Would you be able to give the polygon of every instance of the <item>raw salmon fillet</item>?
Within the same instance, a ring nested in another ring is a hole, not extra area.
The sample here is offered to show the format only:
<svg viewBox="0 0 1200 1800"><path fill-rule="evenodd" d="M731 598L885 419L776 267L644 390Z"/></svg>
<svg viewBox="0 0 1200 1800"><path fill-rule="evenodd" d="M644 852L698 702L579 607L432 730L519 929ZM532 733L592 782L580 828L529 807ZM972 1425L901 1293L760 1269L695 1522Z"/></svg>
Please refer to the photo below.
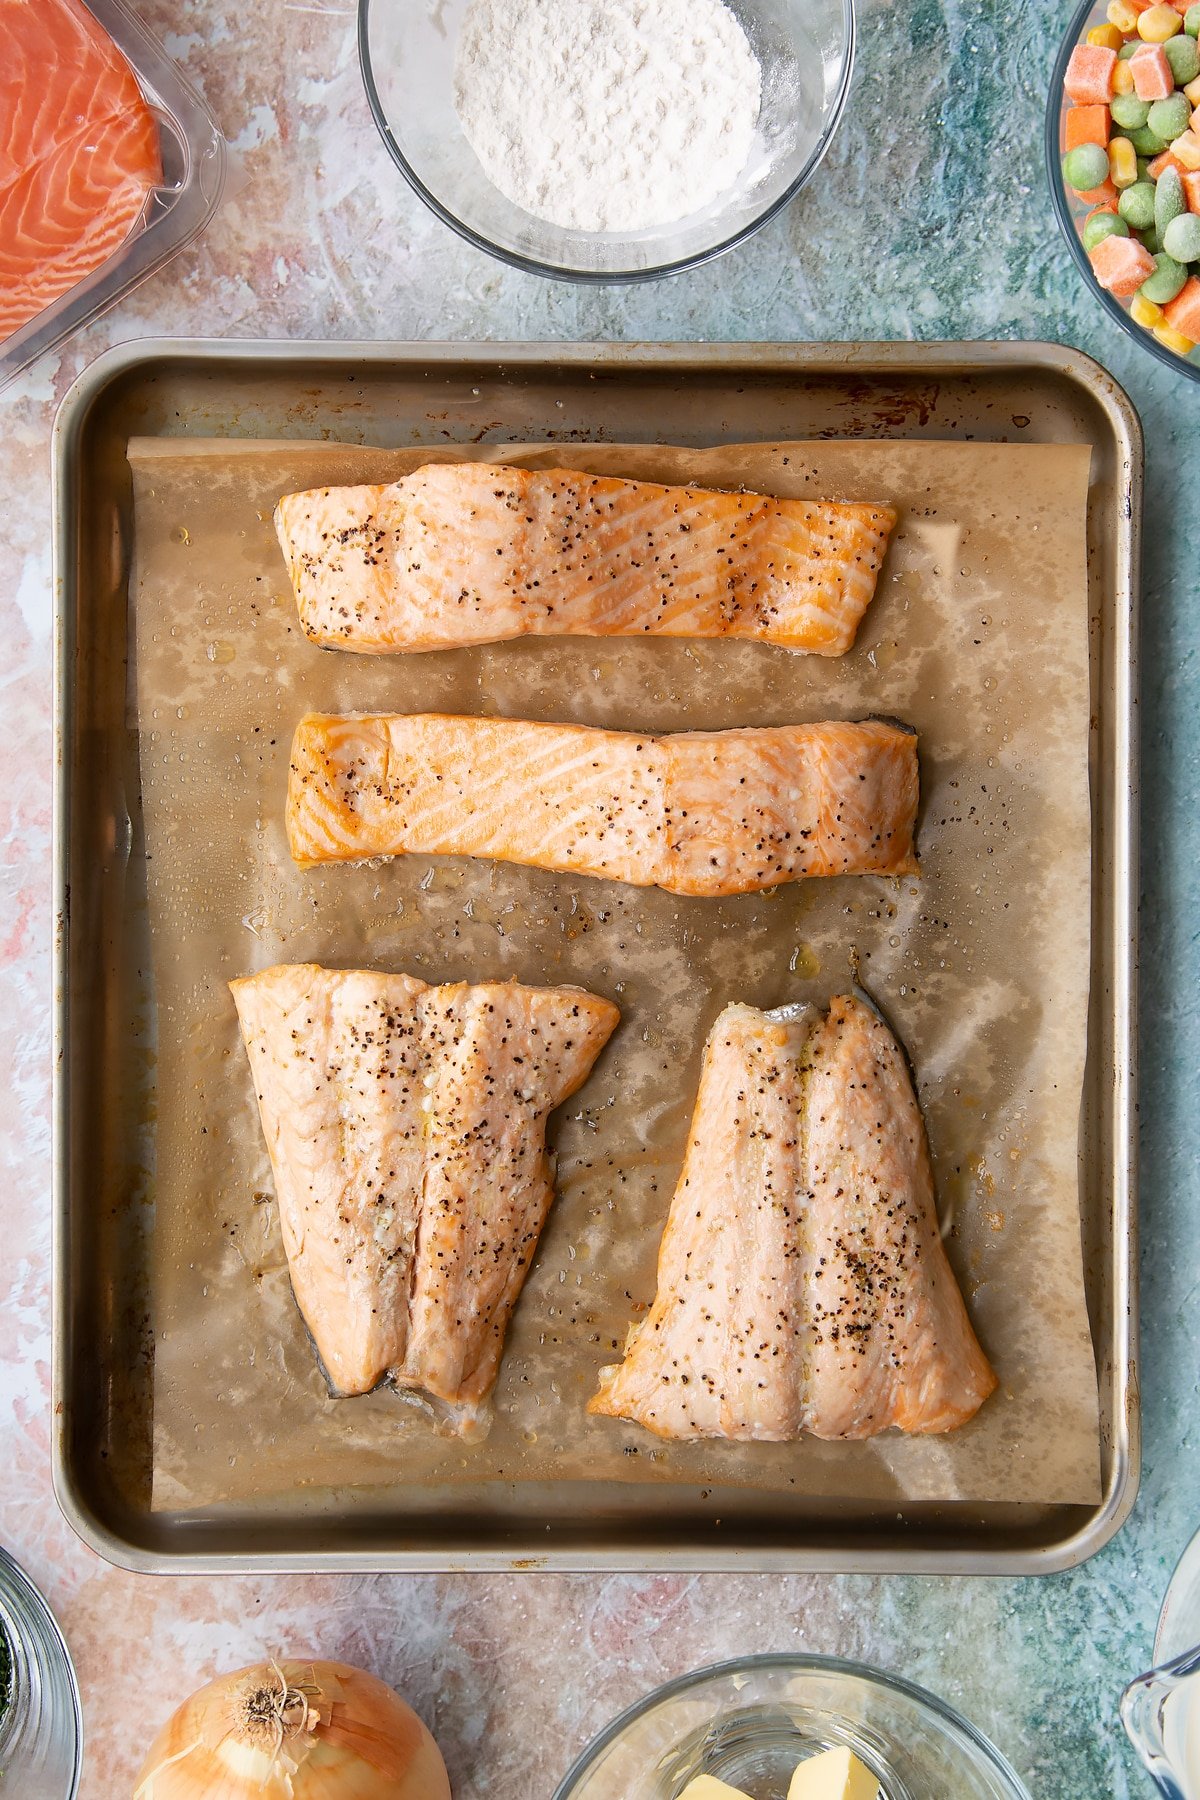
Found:
<svg viewBox="0 0 1200 1800"><path fill-rule="evenodd" d="M320 644L363 652L408 652L500 641L527 635L745 637L830 657L848 651L871 598L896 515L889 506L790 500L630 481L557 469L532 471L483 463L428 465L387 486L324 488L281 498L274 517L306 634Z"/></svg>
<svg viewBox="0 0 1200 1800"><path fill-rule="evenodd" d="M126 60L80 0L0 0L0 340L10 335L103 262L121 245L142 213L148 194L162 179L158 128Z"/></svg>
<svg viewBox="0 0 1200 1800"><path fill-rule="evenodd" d="M609 1001L572 987L532 988L510 982L430 986L405 974L331 971L315 965L282 965L230 984L240 1018L274 1176L283 1239L296 1298L333 1388L342 1395L367 1392L384 1377L446 1403L447 1416L462 1429L472 1423L495 1382L506 1330L554 1194L544 1134L548 1113L582 1085L620 1016Z"/></svg>
<svg viewBox="0 0 1200 1800"><path fill-rule="evenodd" d="M940 1239L926 1135L904 1054L880 1016L854 996L834 998L827 1016L787 1021L739 1003L725 1007L708 1039L685 1159L662 1238L654 1306L630 1334L621 1364L603 1369L591 1412L632 1419L662 1437L788 1441L805 1432L827 1439L863 1439L894 1427L909 1433L942 1433L968 1421L996 1387L995 1377L976 1339Z"/></svg>
<svg viewBox="0 0 1200 1800"><path fill-rule="evenodd" d="M879 720L691 733L656 738L576 726L426 714L391 716L306 716L296 730L290 761L287 826L292 856L302 866L415 852L486 857L694 895L727 895L753 891L806 876L916 870L913 836L918 797L916 735Z"/></svg>

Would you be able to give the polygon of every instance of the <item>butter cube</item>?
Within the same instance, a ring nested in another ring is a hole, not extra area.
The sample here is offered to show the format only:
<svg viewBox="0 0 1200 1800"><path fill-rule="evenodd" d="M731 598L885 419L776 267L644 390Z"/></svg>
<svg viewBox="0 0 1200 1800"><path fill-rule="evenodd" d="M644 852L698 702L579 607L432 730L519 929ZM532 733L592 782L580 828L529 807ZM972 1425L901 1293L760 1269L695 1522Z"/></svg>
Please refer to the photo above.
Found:
<svg viewBox="0 0 1200 1800"><path fill-rule="evenodd" d="M877 1800L879 1789L877 1778L848 1748L839 1747L819 1754L801 1763L795 1771L789 1789L788 1800Z"/></svg>
<svg viewBox="0 0 1200 1800"><path fill-rule="evenodd" d="M679 1800L750 1800L743 1791L709 1775L701 1775L692 1779L679 1797Z"/></svg>

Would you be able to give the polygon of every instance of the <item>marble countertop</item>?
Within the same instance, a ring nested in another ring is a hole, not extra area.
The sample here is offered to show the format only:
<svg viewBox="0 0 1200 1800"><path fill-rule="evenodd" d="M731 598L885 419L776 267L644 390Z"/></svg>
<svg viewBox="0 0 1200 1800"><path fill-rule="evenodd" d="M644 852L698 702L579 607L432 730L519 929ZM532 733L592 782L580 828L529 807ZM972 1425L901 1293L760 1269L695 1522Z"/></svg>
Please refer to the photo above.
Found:
<svg viewBox="0 0 1200 1800"><path fill-rule="evenodd" d="M543 1800L578 1749L613 1713L659 1681L712 1658L763 1649L838 1652L902 1671L954 1701L1004 1749L1037 1795L1072 1800L1151 1793L1115 1719L1119 1688L1148 1661L1155 1615L1171 1566L1200 1520L1198 1141L1200 1106L1200 712L1200 393L1127 340L1081 288L1050 214L1041 160L1041 108L1062 11L1048 1L862 0L860 56L848 117L816 186L750 244L690 277L609 292L551 284L507 270L453 237L403 187L379 145L362 96L348 0L136 0L137 8L205 93L235 148L233 189L205 241L0 399L9 487L0 527L6 737L15 750L0 795L0 1101L5 1302L0 1307L0 1538L25 1564L55 1605L79 1663L88 1745L84 1800L117 1800L158 1723L185 1692L215 1671L288 1646L364 1663L396 1682L439 1735L459 1800ZM51 645L49 438L54 406L76 372L108 344L151 333L464 339L1051 338L1081 346L1113 370L1142 413L1148 445L1143 702L1142 1182L1144 1478L1135 1514L1115 1542L1080 1570L1043 1580L714 1576L139 1578L109 1568L74 1539L51 1500L49 1469L49 1160Z"/></svg>

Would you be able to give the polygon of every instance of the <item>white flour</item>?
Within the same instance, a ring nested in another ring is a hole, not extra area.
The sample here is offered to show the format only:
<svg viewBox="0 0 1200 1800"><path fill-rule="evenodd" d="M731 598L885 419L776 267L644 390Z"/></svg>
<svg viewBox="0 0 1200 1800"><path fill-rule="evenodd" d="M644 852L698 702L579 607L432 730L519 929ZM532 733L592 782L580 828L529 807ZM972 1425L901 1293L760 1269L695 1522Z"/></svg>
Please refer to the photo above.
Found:
<svg viewBox="0 0 1200 1800"><path fill-rule="evenodd" d="M673 222L703 207L733 184L749 154L760 104L760 68L742 28L722 0L471 0L457 44L454 92L461 127L490 179L511 201L544 220L569 228L628 232Z"/></svg>

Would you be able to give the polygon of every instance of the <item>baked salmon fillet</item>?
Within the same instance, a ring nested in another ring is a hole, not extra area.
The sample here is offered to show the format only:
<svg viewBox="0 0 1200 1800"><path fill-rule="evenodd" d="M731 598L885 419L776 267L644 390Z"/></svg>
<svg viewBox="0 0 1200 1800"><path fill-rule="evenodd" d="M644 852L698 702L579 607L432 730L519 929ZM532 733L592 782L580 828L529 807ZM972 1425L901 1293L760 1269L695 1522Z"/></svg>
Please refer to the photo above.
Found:
<svg viewBox="0 0 1200 1800"><path fill-rule="evenodd" d="M624 480L557 469L534 471L482 463L428 464L390 485L324 488L282 497L274 518L306 635L319 644L362 652L413 652L508 640L526 635L744 637L829 657L849 650L871 597L897 514L885 505L791 500Z"/></svg>
<svg viewBox="0 0 1200 1800"><path fill-rule="evenodd" d="M279 966L231 983L256 1090L294 1293L334 1391L363 1394L385 1378L441 1401L443 1417L463 1431L476 1422L497 1375L507 1328L554 1194L545 1138L547 1115L582 1085L620 1016L611 1002L573 987L534 988L510 982L430 986L406 974L333 971L309 964Z"/></svg>
<svg viewBox="0 0 1200 1800"><path fill-rule="evenodd" d="M292 857L301 865L418 853L485 857L693 895L728 896L806 877L875 872L894 875L915 871L914 832L919 786L916 736L886 722L828 723L651 737L569 725L424 714L308 716L298 725L291 752L286 818Z"/></svg>
<svg viewBox="0 0 1200 1800"><path fill-rule="evenodd" d="M904 1054L881 1017L856 997L839 996L823 1018L812 1008L793 1021L736 1003L722 1011L708 1039L685 1158L659 1250L657 1297L643 1321L631 1330L621 1364L603 1369L590 1412L633 1420L663 1438L787 1441L807 1432L824 1439L861 1439L895 1428L911 1433L944 1433L967 1422L993 1391L997 1381L975 1337L940 1238L925 1131Z"/></svg>

